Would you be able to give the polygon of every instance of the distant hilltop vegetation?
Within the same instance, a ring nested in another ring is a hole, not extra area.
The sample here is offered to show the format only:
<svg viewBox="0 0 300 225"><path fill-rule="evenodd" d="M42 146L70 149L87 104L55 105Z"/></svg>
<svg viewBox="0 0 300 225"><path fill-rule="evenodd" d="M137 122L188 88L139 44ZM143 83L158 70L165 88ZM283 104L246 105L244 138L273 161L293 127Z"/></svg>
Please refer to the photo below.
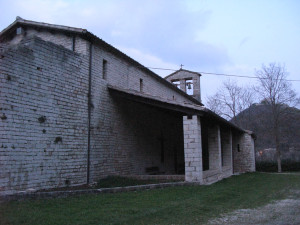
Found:
<svg viewBox="0 0 300 225"><path fill-rule="evenodd" d="M260 151L266 149L275 148L275 141L273 137L274 128L272 126L271 115L271 106L261 103L259 104L254 104L236 116L237 125L238 125L247 130L251 130L256 134L257 138L255 146L256 146L256 151ZM284 106L286 112L280 120L280 149L282 152L291 150L296 151L300 151L300 110L292 107Z"/></svg>

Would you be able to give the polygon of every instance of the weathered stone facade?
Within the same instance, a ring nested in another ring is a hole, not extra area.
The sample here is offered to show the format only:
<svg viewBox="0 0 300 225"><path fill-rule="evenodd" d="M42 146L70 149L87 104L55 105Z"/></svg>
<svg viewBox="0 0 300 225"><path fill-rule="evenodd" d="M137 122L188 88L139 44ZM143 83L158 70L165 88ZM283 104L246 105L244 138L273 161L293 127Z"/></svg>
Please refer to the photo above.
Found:
<svg viewBox="0 0 300 225"><path fill-rule="evenodd" d="M87 95L88 85L87 78L83 75L87 73L87 58L52 43L33 38L20 45L13 46L1 53L2 58L0 63L1 95L0 102L1 106L0 113L2 117L0 124L0 138L1 142L0 151L1 172L0 181L0 191L21 190L29 188L35 188L59 186L65 185L65 182L70 182L74 185L84 183L86 179L86 170L87 122Z"/></svg>
<svg viewBox="0 0 300 225"><path fill-rule="evenodd" d="M110 175L181 174L185 174L186 181L212 182L232 174L232 148L239 142L244 155L234 154L235 172L253 171L252 151L253 143L252 137L241 130L231 132L230 124L226 122L225 128L220 128L224 122L201 106L200 102L177 88L116 49L84 30L44 24L19 19L0 34L0 181L0 194L7 194L23 191L29 188L40 189L84 184L96 181L100 178ZM203 154L202 150L201 121L206 121L208 114L216 118L216 121L210 119L208 130L209 170L203 172ZM21 32L16 35L16 28L21 28ZM240 138L234 138L235 132Z"/></svg>
<svg viewBox="0 0 300 225"><path fill-rule="evenodd" d="M254 145L254 141L251 135L253 133L248 131L247 132L240 134L234 135L233 140L233 148L232 150L233 154L233 158L234 172L237 173L250 172L255 171L255 156Z"/></svg>
<svg viewBox="0 0 300 225"><path fill-rule="evenodd" d="M184 140L185 168L185 173L186 181L197 181L202 182L203 178L202 177L202 166L203 168L202 161L201 131L200 118L196 115L189 118L186 115L184 118Z"/></svg>

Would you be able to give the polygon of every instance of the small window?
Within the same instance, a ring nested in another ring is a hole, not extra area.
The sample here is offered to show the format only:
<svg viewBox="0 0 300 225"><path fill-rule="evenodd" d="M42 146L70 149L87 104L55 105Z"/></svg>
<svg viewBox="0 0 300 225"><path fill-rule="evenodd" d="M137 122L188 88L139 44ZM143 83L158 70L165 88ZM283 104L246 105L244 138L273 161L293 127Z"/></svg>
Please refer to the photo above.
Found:
<svg viewBox="0 0 300 225"><path fill-rule="evenodd" d="M16 30L16 34L19 35L24 33L24 29L22 27L18 27Z"/></svg>
<svg viewBox="0 0 300 225"><path fill-rule="evenodd" d="M241 145L237 144L237 151L240 152L240 146Z"/></svg>
<svg viewBox="0 0 300 225"><path fill-rule="evenodd" d="M143 92L143 79L140 79L140 92Z"/></svg>
<svg viewBox="0 0 300 225"><path fill-rule="evenodd" d="M180 81L172 81L172 85L173 84L178 88L180 89Z"/></svg>
<svg viewBox="0 0 300 225"><path fill-rule="evenodd" d="M72 51L75 51L75 49L76 37L74 35L72 38Z"/></svg>
<svg viewBox="0 0 300 225"><path fill-rule="evenodd" d="M188 114L187 119L191 120L192 119L192 115L189 115Z"/></svg>
<svg viewBox="0 0 300 225"><path fill-rule="evenodd" d="M102 72L103 79L106 80L107 78L107 61L104 59L103 58Z"/></svg>
<svg viewBox="0 0 300 225"><path fill-rule="evenodd" d="M193 80L191 79L187 79L185 83L186 83L186 93L189 95L193 95Z"/></svg>

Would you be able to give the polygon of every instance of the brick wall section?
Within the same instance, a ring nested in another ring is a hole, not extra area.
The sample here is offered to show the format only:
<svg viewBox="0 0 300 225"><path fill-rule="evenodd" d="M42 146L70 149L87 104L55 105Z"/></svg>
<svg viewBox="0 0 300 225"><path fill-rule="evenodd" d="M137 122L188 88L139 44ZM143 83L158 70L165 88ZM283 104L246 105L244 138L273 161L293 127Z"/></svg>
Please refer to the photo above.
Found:
<svg viewBox="0 0 300 225"><path fill-rule="evenodd" d="M202 154L201 133L201 126L200 117L196 116L192 116L191 120L190 118L189 120L185 115L183 119L184 133L184 144L185 166L185 180L188 181L195 181L202 182Z"/></svg>
<svg viewBox="0 0 300 225"><path fill-rule="evenodd" d="M59 186L65 186L68 182L72 185L85 183L86 177L87 120L87 95L88 85L87 81L88 59L64 48L35 38L26 40L25 42L7 49L1 54L5 57L0 59L0 78L1 82L0 103L0 112L1 116L0 125L0 190L3 194L28 188L47 188Z"/></svg>
<svg viewBox="0 0 300 225"><path fill-rule="evenodd" d="M254 145L254 141L250 134L248 133L234 133L233 136L233 154L234 172L237 173L250 172L254 172L255 170L255 164ZM240 151L238 153L238 149L237 145L239 144Z"/></svg>

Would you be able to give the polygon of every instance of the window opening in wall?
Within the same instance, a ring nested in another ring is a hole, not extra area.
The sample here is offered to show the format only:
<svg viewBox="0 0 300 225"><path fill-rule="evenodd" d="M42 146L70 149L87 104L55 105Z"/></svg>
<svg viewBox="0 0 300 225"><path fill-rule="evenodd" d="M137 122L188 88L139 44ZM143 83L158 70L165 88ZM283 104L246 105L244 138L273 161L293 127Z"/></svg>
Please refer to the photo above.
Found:
<svg viewBox="0 0 300 225"><path fill-rule="evenodd" d="M180 81L176 80L178 81L175 80L171 82L173 83L171 84L173 84L178 88L180 89Z"/></svg>
<svg viewBox="0 0 300 225"><path fill-rule="evenodd" d="M201 121L201 131L202 149L202 159L203 171L209 170L209 154L208 137L208 126L206 122L205 121Z"/></svg>
<svg viewBox="0 0 300 225"><path fill-rule="evenodd" d="M76 39L74 35L72 38L72 51L75 51L75 45Z"/></svg>
<svg viewBox="0 0 300 225"><path fill-rule="evenodd" d="M140 92L143 92L143 79L140 79Z"/></svg>
<svg viewBox="0 0 300 225"><path fill-rule="evenodd" d="M103 58L102 71L103 79L106 80L107 78L107 61L104 59Z"/></svg>
<svg viewBox="0 0 300 225"><path fill-rule="evenodd" d="M19 35L24 33L24 29L22 27L18 27L16 30L16 34Z"/></svg>
<svg viewBox="0 0 300 225"><path fill-rule="evenodd" d="M188 114L187 119L191 120L192 119L192 115L189 115Z"/></svg>
<svg viewBox="0 0 300 225"><path fill-rule="evenodd" d="M237 151L240 152L240 146L241 145L237 144Z"/></svg>
<svg viewBox="0 0 300 225"><path fill-rule="evenodd" d="M187 79L185 82L186 89L186 93L189 95L193 95L193 80L191 79Z"/></svg>

